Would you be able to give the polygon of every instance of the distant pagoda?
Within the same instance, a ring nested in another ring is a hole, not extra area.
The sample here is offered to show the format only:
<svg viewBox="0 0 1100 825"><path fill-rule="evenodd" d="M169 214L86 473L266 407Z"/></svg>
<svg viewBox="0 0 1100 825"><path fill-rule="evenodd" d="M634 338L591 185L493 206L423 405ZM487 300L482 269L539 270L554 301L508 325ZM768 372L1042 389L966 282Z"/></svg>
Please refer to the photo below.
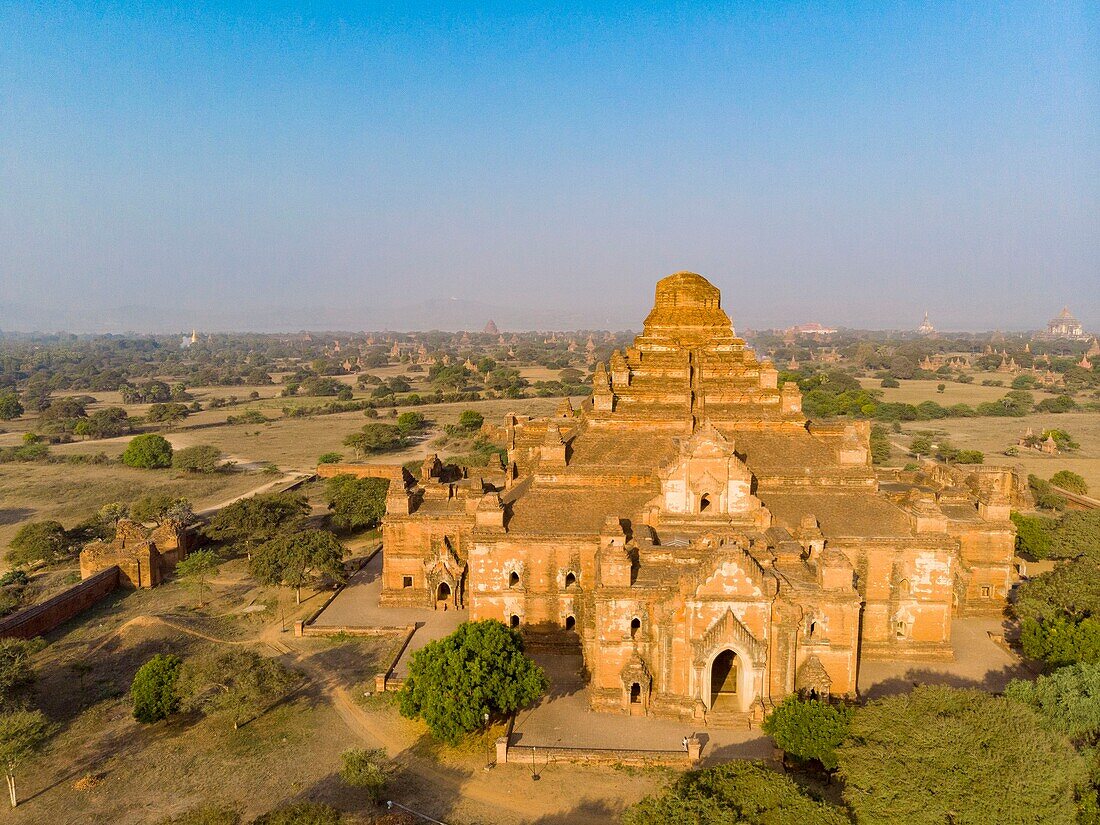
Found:
<svg viewBox="0 0 1100 825"><path fill-rule="evenodd" d="M923 319L917 330L920 335L930 335L936 332L935 328L931 322L929 317L929 313L925 311Z"/></svg>

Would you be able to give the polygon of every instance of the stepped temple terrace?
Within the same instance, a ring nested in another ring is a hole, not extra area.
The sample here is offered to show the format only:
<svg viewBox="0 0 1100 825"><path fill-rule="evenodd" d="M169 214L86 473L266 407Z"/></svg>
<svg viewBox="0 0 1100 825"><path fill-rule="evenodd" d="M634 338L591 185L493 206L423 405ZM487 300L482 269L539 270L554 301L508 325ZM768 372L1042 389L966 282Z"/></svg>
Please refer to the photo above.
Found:
<svg viewBox="0 0 1100 825"><path fill-rule="evenodd" d="M471 619L493 618L522 630L534 643L581 648L596 710L724 723L759 717L792 691L854 696L861 658L950 658L952 618L959 615L999 614L1015 577L1010 506L1025 493L1014 470L987 466L922 464L920 471L876 471L871 464L867 421L807 421L797 385L778 382L778 369L755 355L736 334L715 287L699 274L678 273L660 280L642 334L595 369L592 395L577 410L566 400L552 417L537 420L511 414L495 432L508 446L507 471L474 478L430 456L417 477L391 483L384 523L383 605L467 609Z"/></svg>

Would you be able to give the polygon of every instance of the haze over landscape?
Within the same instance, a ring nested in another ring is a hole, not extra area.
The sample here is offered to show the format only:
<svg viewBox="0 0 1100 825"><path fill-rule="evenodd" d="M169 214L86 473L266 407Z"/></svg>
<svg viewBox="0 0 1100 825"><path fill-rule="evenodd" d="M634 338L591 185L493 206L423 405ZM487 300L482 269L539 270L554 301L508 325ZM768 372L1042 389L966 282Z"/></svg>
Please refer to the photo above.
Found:
<svg viewBox="0 0 1100 825"><path fill-rule="evenodd" d="M274 4L114 5L44 2L0 5L0 330L118 331L478 328L491 316L503 328L626 328L644 315L655 278L683 268L704 273L721 289L736 326L761 328L809 321L864 328L913 328L926 309L942 329L1038 329L1066 302L1088 328L1100 328L1100 9L1089 3L771 9L745 5L559 6L324 5L308 14Z"/></svg>

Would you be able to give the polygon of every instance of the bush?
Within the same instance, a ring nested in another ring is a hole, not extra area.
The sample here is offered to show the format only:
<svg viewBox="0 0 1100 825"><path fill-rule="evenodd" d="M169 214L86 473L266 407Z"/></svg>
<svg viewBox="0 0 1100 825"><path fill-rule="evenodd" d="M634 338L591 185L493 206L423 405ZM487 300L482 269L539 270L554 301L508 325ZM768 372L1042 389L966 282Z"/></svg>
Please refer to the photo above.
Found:
<svg viewBox="0 0 1100 825"><path fill-rule="evenodd" d="M764 721L763 730L774 739L777 746L795 758L802 760L818 760L827 770L834 770L837 766L836 749L847 736L852 713L848 708L838 707L817 699L804 700L796 695L791 695L772 711Z"/></svg>
<svg viewBox="0 0 1100 825"><path fill-rule="evenodd" d="M205 473L214 473L220 469L222 453L219 448L209 445L197 445L181 449L172 456L172 465L174 469L188 472Z"/></svg>
<svg viewBox="0 0 1100 825"><path fill-rule="evenodd" d="M883 378L879 385L883 388L900 388L900 382L893 377Z"/></svg>
<svg viewBox="0 0 1100 825"><path fill-rule="evenodd" d="M173 450L170 443L160 435L153 434L137 435L131 440L122 456L122 462L129 467L151 469L166 468L172 465Z"/></svg>
<svg viewBox="0 0 1100 825"><path fill-rule="evenodd" d="M386 773L388 764L388 758L384 749L351 749L342 754L343 763L340 773L341 779L350 786L362 788L366 791L372 802L379 802L384 792L387 779Z"/></svg>
<svg viewBox="0 0 1100 825"><path fill-rule="evenodd" d="M318 458L318 464L335 464L339 463L343 460L343 456L341 453L333 452L327 452L322 454Z"/></svg>
<svg viewBox="0 0 1100 825"><path fill-rule="evenodd" d="M1084 478L1080 475L1074 472L1067 470L1061 470L1053 475L1050 480L1051 484L1069 492L1084 495L1088 495L1088 486Z"/></svg>
<svg viewBox="0 0 1100 825"><path fill-rule="evenodd" d="M20 528L10 542L6 558L12 565L27 565L43 561L52 562L61 557L66 547L66 533L62 525L56 521L48 520L28 523Z"/></svg>
<svg viewBox="0 0 1100 825"><path fill-rule="evenodd" d="M955 462L965 464L984 464L984 452L977 450L959 450L955 455Z"/></svg>
<svg viewBox="0 0 1100 825"><path fill-rule="evenodd" d="M461 413L457 424L464 430L471 431L480 429L484 422L484 418L482 414L473 410L466 410Z"/></svg>
<svg viewBox="0 0 1100 825"><path fill-rule="evenodd" d="M181 662L179 658L170 654L156 654L136 672L131 687L131 696L133 703L133 715L137 721L148 724L164 719L176 711L178 704L176 689Z"/></svg>

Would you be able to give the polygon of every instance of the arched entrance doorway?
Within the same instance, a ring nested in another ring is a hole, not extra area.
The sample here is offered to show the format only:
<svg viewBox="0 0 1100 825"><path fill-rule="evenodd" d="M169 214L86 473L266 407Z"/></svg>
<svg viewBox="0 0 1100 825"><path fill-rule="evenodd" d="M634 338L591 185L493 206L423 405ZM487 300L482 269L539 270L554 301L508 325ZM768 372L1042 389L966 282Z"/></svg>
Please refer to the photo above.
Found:
<svg viewBox="0 0 1100 825"><path fill-rule="evenodd" d="M741 706L740 687L739 687L741 663L737 655L734 651L728 649L720 652L712 661L710 673L710 708L715 709L741 710Z"/></svg>
<svg viewBox="0 0 1100 825"><path fill-rule="evenodd" d="M451 593L450 585L446 582L441 582L438 586L436 596L437 602L446 602L450 599Z"/></svg>

